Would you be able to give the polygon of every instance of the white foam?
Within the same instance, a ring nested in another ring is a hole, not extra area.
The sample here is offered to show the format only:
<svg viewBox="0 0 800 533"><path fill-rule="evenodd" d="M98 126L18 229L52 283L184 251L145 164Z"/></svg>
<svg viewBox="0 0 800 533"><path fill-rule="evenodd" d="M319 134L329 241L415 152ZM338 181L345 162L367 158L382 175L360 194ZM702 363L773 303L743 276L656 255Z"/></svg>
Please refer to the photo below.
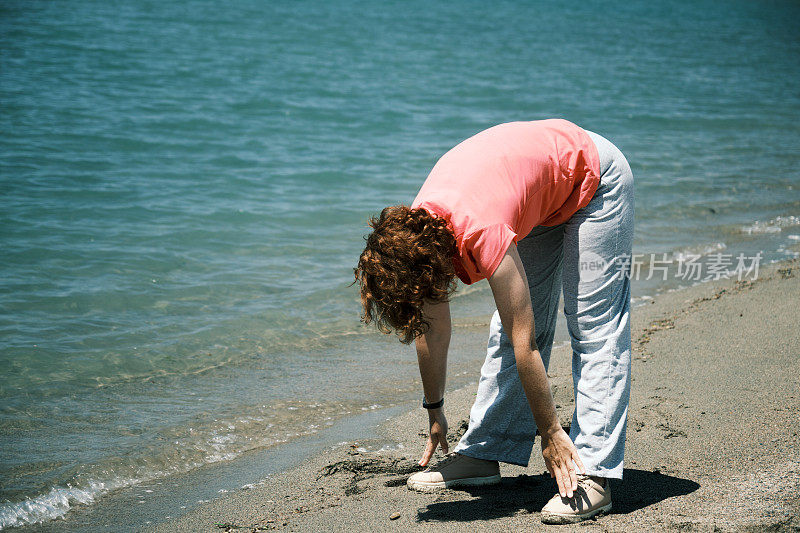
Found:
<svg viewBox="0 0 800 533"><path fill-rule="evenodd" d="M705 244L680 249L674 252L673 257L674 260L685 260L691 255L699 255L703 256L726 249L727 247L726 243L722 242L716 242Z"/></svg>
<svg viewBox="0 0 800 533"><path fill-rule="evenodd" d="M77 505L87 505L92 503L99 497L112 490L129 486L141 481L136 479L119 479L109 482L103 482L91 481L86 488L74 487L54 487L47 493L19 502L7 502L0 505L0 529L39 523L63 517L69 510Z"/></svg>
<svg viewBox="0 0 800 533"><path fill-rule="evenodd" d="M779 216L774 218L767 222L757 221L751 225L741 227L742 233L749 234L765 234L780 233L785 228L800 225L800 217L793 215L789 215L787 216Z"/></svg>
<svg viewBox="0 0 800 533"><path fill-rule="evenodd" d="M170 460L165 468L138 468L126 476L122 474L103 481L92 480L76 485L55 485L46 492L16 501L0 502L0 530L7 528L39 523L62 518L75 506L92 504L109 492L166 477L177 472L186 472L203 465L235 459L248 449L271 446L285 442L294 437L315 433L317 429L314 425L295 432L286 432L286 438L264 437L254 440L247 434L239 434L229 431L240 429L235 425L220 420L219 429L214 429L209 434L191 427L187 429L190 436L200 432L201 438L198 442L192 438L174 440L173 444L187 453L177 465ZM146 488L138 501L144 502L145 497L154 491ZM256 421L254 416L253 421L259 425L259 430L263 432L263 422ZM367 409L377 409L380 405L374 404ZM107 470L98 475L108 474ZM157 460L163 456L150 459ZM271 423L265 427L272 427Z"/></svg>

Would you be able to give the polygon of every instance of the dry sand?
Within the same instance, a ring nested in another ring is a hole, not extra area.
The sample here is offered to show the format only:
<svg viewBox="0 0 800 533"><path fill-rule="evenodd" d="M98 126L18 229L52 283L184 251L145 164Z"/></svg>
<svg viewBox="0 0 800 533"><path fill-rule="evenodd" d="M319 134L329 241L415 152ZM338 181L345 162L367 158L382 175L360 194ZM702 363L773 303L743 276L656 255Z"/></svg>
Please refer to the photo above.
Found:
<svg viewBox="0 0 800 533"><path fill-rule="evenodd" d="M614 509L610 514L575 526L542 526L538 511L555 492L555 482L546 476L537 438L529 468L501 465L502 485L424 495L407 490L405 480L414 471L425 440L427 418L421 408L389 420L379 431L403 447L381 452L357 451L364 443L340 445L256 486L215 500L187 515L151 529L166 532L291 530L295 531L511 531L547 529L565 531L800 531L800 390L797 379L800 374L800 263L796 260L767 267L754 282L718 281L666 294L634 310L634 360L624 480L612 482ZM550 375L559 414L565 426L571 417L573 402L568 348L553 352ZM448 392L446 410L454 443L465 428L475 386Z"/></svg>

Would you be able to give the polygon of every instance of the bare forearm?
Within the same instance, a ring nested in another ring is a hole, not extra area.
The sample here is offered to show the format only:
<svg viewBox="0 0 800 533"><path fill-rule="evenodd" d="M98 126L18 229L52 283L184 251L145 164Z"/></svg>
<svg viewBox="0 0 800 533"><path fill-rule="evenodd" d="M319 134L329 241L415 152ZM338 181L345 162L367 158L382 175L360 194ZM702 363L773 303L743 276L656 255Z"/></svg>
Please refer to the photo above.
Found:
<svg viewBox="0 0 800 533"><path fill-rule="evenodd" d="M445 388L447 355L451 334L451 324L449 302L434 303L426 302L423 309L423 313L430 325L429 329L416 339L416 344L418 360L425 398L430 402L436 402L443 397Z"/></svg>
<svg viewBox="0 0 800 533"><path fill-rule="evenodd" d="M525 350L515 348L518 373L537 426L542 435L548 434L561 429L556 412L550 389L549 381L539 351L534 349Z"/></svg>
<svg viewBox="0 0 800 533"><path fill-rule="evenodd" d="M435 334L427 333L417 339L417 354L420 373L422 380L425 398L430 402L435 402L443 397L446 383L447 352L449 347L450 333L449 328L445 331Z"/></svg>

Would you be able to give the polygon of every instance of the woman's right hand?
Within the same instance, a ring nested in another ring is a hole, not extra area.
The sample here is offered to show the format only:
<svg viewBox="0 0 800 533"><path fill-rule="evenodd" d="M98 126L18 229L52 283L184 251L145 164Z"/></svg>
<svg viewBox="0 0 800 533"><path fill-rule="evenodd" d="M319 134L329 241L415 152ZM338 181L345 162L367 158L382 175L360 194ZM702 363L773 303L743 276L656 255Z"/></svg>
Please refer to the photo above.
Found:
<svg viewBox="0 0 800 533"><path fill-rule="evenodd" d="M447 434L448 427L446 418L442 407L428 410L429 420L429 435L426 447L418 464L421 466L427 466L437 447L441 447L442 452L447 455L448 451Z"/></svg>
<svg viewBox="0 0 800 533"><path fill-rule="evenodd" d="M574 492L577 488L577 479L575 465L578 469L578 473L585 474L585 469L573 442L559 425L556 430L541 432L541 444L543 458L550 475L556 479L560 496L572 498Z"/></svg>

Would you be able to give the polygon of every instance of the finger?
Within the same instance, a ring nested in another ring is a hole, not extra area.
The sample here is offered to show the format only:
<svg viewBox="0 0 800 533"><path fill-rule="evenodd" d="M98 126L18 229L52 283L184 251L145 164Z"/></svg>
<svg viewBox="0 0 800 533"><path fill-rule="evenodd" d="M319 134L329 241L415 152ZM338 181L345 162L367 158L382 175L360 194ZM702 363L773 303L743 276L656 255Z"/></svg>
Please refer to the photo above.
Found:
<svg viewBox="0 0 800 533"><path fill-rule="evenodd" d="M573 492L577 490L577 478L575 468L571 460L568 464L568 470L570 487Z"/></svg>
<svg viewBox="0 0 800 533"><path fill-rule="evenodd" d="M561 472L558 467L554 467L553 469L556 479L559 493L562 498L566 496L566 492L563 481Z"/></svg>
<svg viewBox="0 0 800 533"><path fill-rule="evenodd" d="M435 447L434 441L429 437L426 447L420 460L418 464L423 467L427 465L430 459L433 454Z"/></svg>
<svg viewBox="0 0 800 533"><path fill-rule="evenodd" d="M433 454L433 441L428 437L428 442L425 446L425 449L422 453L422 457L419 461L419 466L427 466L428 462L430 461Z"/></svg>
<svg viewBox="0 0 800 533"><path fill-rule="evenodd" d="M577 453L573 453L573 459L576 464L578 468L578 470L581 474L585 474L586 472L585 468L580 458Z"/></svg>
<svg viewBox="0 0 800 533"><path fill-rule="evenodd" d="M566 464L562 463L560 466L561 477L567 496L571 498L573 494L573 489L572 484L570 478L570 474Z"/></svg>
<svg viewBox="0 0 800 533"><path fill-rule="evenodd" d="M440 437L440 443L441 449L443 453L445 455L449 453L449 445L447 441L446 434L445 434Z"/></svg>

